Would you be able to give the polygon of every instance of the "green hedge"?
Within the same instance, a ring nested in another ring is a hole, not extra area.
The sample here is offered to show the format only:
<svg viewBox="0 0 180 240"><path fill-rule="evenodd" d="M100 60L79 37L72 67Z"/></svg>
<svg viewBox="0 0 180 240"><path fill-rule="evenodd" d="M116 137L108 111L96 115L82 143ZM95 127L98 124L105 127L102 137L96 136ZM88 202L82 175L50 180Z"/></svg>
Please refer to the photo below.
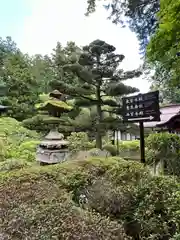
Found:
<svg viewBox="0 0 180 240"><path fill-rule="evenodd" d="M36 155L36 151L37 147L40 143L40 141L38 140L30 140L32 141L27 141L23 142L20 146L14 147L10 146L7 151L6 156L7 159L23 159L30 162L35 161Z"/></svg>
<svg viewBox="0 0 180 240"><path fill-rule="evenodd" d="M134 152L132 151L136 152L137 150L137 153L140 149L140 141L138 140L133 140L131 141L121 141L119 144L120 151L130 151Z"/></svg>
<svg viewBox="0 0 180 240"><path fill-rule="evenodd" d="M40 141L41 136L37 133L34 131L29 130L23 127L21 123L16 120L12 118L7 117L3 117L1 118L0 119L0 139L1 137L0 146L0 161L4 161L7 159L23 159L29 161L34 161L35 159L36 148Z"/></svg>
<svg viewBox="0 0 180 240"><path fill-rule="evenodd" d="M103 146L103 150L105 150L109 152L112 156L116 156L117 154L117 147L114 145L110 144L106 144Z"/></svg>
<svg viewBox="0 0 180 240"><path fill-rule="evenodd" d="M2 204L1 211L2 221L1 226L3 235L8 239L25 239L25 238L42 240L47 239L87 239L121 239L126 240L131 238L144 240L148 239L152 240L161 239L176 239L180 230L180 184L175 178L159 176L159 177L152 176L147 168L140 163L131 161L126 161L116 157L110 158L95 158L83 161L72 161L47 167L36 167L0 174L0 193ZM81 194L85 194L88 201L81 203Z"/></svg>
<svg viewBox="0 0 180 240"><path fill-rule="evenodd" d="M175 134L165 133L156 133L148 136L146 140L146 160L149 165L153 165L157 166L160 162L164 167L164 172L167 174L174 174L179 176L180 174L180 138L179 136Z"/></svg>
<svg viewBox="0 0 180 240"><path fill-rule="evenodd" d="M95 144L92 142L90 142L88 137L87 133L83 132L77 132L79 133L73 132L72 132L70 136L66 139L69 141L69 145L68 146L70 151L75 152L81 151L84 150L88 150L95 147Z"/></svg>

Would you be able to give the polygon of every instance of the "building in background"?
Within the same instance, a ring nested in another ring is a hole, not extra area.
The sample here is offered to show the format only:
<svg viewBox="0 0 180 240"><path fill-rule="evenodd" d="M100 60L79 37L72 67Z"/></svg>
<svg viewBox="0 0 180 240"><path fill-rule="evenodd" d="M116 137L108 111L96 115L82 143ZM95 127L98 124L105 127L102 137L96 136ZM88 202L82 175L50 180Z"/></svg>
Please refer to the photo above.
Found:
<svg viewBox="0 0 180 240"><path fill-rule="evenodd" d="M173 133L175 133L180 134L180 104L170 104L160 108L160 113L161 111L160 117L161 121L159 122L148 122L144 123L144 127L147 129L152 129L150 130L158 132L167 131Z"/></svg>
<svg viewBox="0 0 180 240"><path fill-rule="evenodd" d="M161 121L159 122L144 122L145 134L147 134L147 135L151 132L161 132L166 131L171 133L175 133L180 135L180 104L170 104L160 108L160 113L161 111L160 117ZM129 141L137 139L139 139L139 126L138 122L137 124L131 124L131 126L125 130L119 130L114 132L114 134L113 138L116 142L116 140L123 141Z"/></svg>

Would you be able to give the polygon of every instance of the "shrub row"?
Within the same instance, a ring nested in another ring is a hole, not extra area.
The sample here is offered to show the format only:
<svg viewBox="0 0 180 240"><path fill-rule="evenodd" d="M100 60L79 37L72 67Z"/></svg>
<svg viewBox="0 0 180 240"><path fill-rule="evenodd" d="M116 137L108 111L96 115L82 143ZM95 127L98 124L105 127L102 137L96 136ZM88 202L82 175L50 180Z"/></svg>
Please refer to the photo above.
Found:
<svg viewBox="0 0 180 240"><path fill-rule="evenodd" d="M180 228L180 184L175 178L159 176L159 177L150 175L148 170L141 164L137 162L126 161L117 157L104 159L102 158L96 158L84 161L72 161L53 166L31 168L9 173L4 173L0 175L0 189L2 225L2 233L5 239L75 239L136 239L149 240L177 238ZM85 196L86 201L82 201L81 196Z"/></svg>

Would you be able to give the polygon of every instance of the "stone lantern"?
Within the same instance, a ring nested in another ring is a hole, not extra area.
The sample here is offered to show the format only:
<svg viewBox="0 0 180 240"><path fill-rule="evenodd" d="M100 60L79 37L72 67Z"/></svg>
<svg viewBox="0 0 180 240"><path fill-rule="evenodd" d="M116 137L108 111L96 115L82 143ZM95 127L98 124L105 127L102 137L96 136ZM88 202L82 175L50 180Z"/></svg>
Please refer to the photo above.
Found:
<svg viewBox="0 0 180 240"><path fill-rule="evenodd" d="M68 112L71 111L72 107L68 105L65 101L65 98L57 89L49 94L49 99L45 102L39 105L38 104L38 109L42 111L47 111L49 117L44 118L44 123L50 125L51 129L47 136L46 135L44 139L39 145L37 151L37 161L39 161L41 165L52 164L62 162L66 160L68 155L68 141L64 140L64 135L58 132L58 127L60 118L62 113Z"/></svg>

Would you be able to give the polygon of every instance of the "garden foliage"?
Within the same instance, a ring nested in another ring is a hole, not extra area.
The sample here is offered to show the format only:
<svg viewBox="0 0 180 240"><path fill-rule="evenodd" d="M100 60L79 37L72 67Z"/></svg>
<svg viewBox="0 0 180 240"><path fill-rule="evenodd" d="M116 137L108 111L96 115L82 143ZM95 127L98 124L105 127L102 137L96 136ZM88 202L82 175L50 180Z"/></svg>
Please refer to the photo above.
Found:
<svg viewBox="0 0 180 240"><path fill-rule="evenodd" d="M146 142L146 148L147 146L146 153L146 160L149 165L155 165L155 166L161 163L163 164L164 172L164 173L168 174L172 174L180 176L180 137L176 134L162 133L158 133L156 134L152 134L147 137Z"/></svg>
<svg viewBox="0 0 180 240"><path fill-rule="evenodd" d="M123 239L150 239L150 240L175 238L180 230L180 222L179 218L180 210L180 184L175 178L159 176L161 177L152 176L146 168L138 162L126 161L114 156L113 158L96 158L84 161L71 161L56 165L47 167L33 167L1 174L0 176L1 220L1 233L4 239L41 239L39 240L50 239ZM86 201L82 201L81 196L85 196Z"/></svg>

